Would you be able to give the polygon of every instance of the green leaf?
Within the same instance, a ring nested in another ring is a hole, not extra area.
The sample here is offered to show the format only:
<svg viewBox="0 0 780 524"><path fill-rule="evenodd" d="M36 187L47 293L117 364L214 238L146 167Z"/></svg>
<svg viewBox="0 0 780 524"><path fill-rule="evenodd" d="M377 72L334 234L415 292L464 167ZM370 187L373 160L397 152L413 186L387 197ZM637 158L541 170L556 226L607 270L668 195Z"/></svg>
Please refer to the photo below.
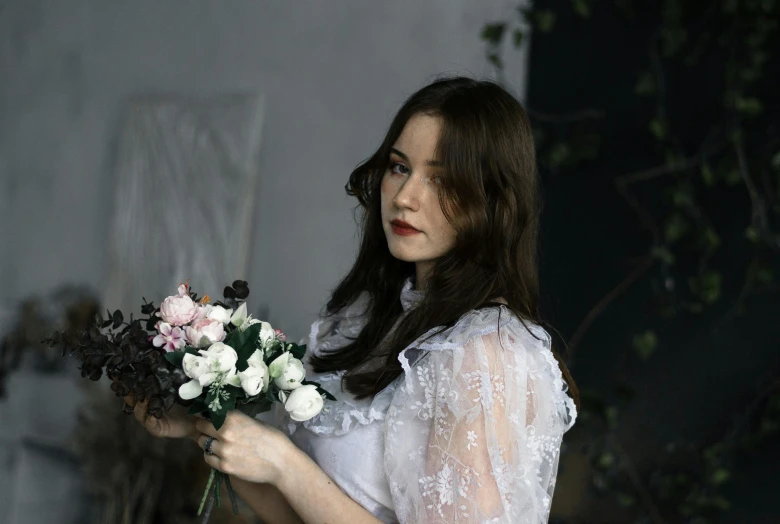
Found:
<svg viewBox="0 0 780 524"><path fill-rule="evenodd" d="M759 114L763 111L763 106L761 102L757 98L753 97L743 98L738 96L735 101L735 108L740 112L747 116L755 116Z"/></svg>
<svg viewBox="0 0 780 524"><path fill-rule="evenodd" d="M675 260L674 256L668 248L661 246L654 246L651 250L651 255L656 258L668 265L674 264Z"/></svg>
<svg viewBox="0 0 780 524"><path fill-rule="evenodd" d="M623 507L631 507L635 505L636 501L635 497L627 493L619 492L617 495L617 500L619 505Z"/></svg>
<svg viewBox="0 0 780 524"><path fill-rule="evenodd" d="M673 243L677 241L687 234L690 229L688 222L682 214L678 213L673 213L667 220L664 227L664 236L668 243Z"/></svg>
<svg viewBox="0 0 780 524"><path fill-rule="evenodd" d="M654 118L649 125L650 132L659 140L663 140L667 134L667 127L665 123L658 118Z"/></svg>
<svg viewBox="0 0 780 524"><path fill-rule="evenodd" d="M704 242L707 247L711 250L716 249L720 244L720 240L719 236L715 231L715 230L711 228L707 228L704 233Z"/></svg>
<svg viewBox="0 0 780 524"><path fill-rule="evenodd" d="M515 29L513 32L513 44L515 48L519 48L521 45L523 41L524 35L523 31L519 29Z"/></svg>
<svg viewBox="0 0 780 524"><path fill-rule="evenodd" d="M240 334L235 341L236 345L233 346L236 351L238 358L236 365L237 370L244 371L248 367L247 360L253 355L257 349L258 343L258 339L262 324L258 323L251 326L241 333Z"/></svg>
<svg viewBox="0 0 780 524"><path fill-rule="evenodd" d="M191 354L197 356L199 356L197 349L188 346L183 349L184 350L167 352L164 356L165 359L176 367L178 368L182 368L182 363L183 359L186 354Z"/></svg>
<svg viewBox="0 0 780 524"><path fill-rule="evenodd" d="M609 452L604 452L599 456L598 463L599 467L605 469L609 469L615 462L615 458L613 454Z"/></svg>
<svg viewBox="0 0 780 524"><path fill-rule="evenodd" d="M584 0L572 0L573 8L577 14L584 18L588 18L591 13L591 8L588 1Z"/></svg>
<svg viewBox="0 0 780 524"><path fill-rule="evenodd" d="M499 54L494 52L490 52L487 56L489 62L499 69L503 69L504 65L502 60Z"/></svg>
<svg viewBox="0 0 780 524"><path fill-rule="evenodd" d="M657 346L657 338L656 333L652 330L648 330L633 337L633 347L636 353L641 359L646 360L653 354Z"/></svg>
<svg viewBox="0 0 780 524"><path fill-rule="evenodd" d="M208 410L207 403L203 397L198 397L190 407L188 413L191 415L196 415L204 412Z"/></svg>
<svg viewBox="0 0 780 524"><path fill-rule="evenodd" d="M304 358L306 351L306 345L291 344L289 351L296 359L301 360Z"/></svg>
<svg viewBox="0 0 780 524"><path fill-rule="evenodd" d="M731 476L729 471L724 468L718 468L712 475L710 481L713 485L720 485L726 482Z"/></svg>
<svg viewBox="0 0 780 524"><path fill-rule="evenodd" d="M544 10L532 11L532 20L537 29L541 32L546 33L552 30L556 21L556 16L554 12L548 9Z"/></svg>
<svg viewBox="0 0 780 524"><path fill-rule="evenodd" d="M737 168L733 168L726 173L724 177L724 182L729 186L733 186L741 183L742 179L740 172Z"/></svg>
<svg viewBox="0 0 780 524"><path fill-rule="evenodd" d="M557 143L551 147L549 154L548 161L551 168L556 168L562 166L570 159L572 152L570 146L566 143Z"/></svg>
<svg viewBox="0 0 780 524"><path fill-rule="evenodd" d="M635 93L638 95L650 95L655 93L657 88L656 83L656 79L654 75L649 71L645 71L640 73L639 77L635 86Z"/></svg>
<svg viewBox="0 0 780 524"><path fill-rule="evenodd" d="M495 23L489 23L484 26L481 34L481 38L487 42L493 45L498 45L501 41L505 32L506 28L506 23L500 22Z"/></svg>
<svg viewBox="0 0 780 524"><path fill-rule="evenodd" d="M771 161L771 164L774 169L780 170L780 151L778 151L773 157Z"/></svg>
<svg viewBox="0 0 780 524"><path fill-rule="evenodd" d="M757 229L753 226L748 226L745 231L745 237L750 241L754 243L758 243L761 237Z"/></svg>
<svg viewBox="0 0 780 524"><path fill-rule="evenodd" d="M711 270L706 272L701 275L689 278L689 286L692 292L698 296L706 304L711 304L715 302L719 299L721 291L721 283L722 277L720 273Z"/></svg>
<svg viewBox="0 0 780 524"><path fill-rule="evenodd" d="M220 404L220 409L215 411L213 410L210 411L211 419L215 429L219 430L223 425L228 412L229 411L235 408L236 398L229 389L224 391L228 391L228 399L221 399Z"/></svg>
<svg viewBox="0 0 780 524"><path fill-rule="evenodd" d="M272 403L265 399L260 399L258 401L246 404L241 405L238 409L243 413L253 418L258 414L266 412L272 410Z"/></svg>
<svg viewBox="0 0 780 524"><path fill-rule="evenodd" d="M318 385L317 390L317 391L327 399L332 401L336 401L337 400L335 396L334 396L329 392Z"/></svg>
<svg viewBox="0 0 780 524"><path fill-rule="evenodd" d="M701 172L704 182L707 187L712 187L715 185L716 179L715 175L708 163L704 163L701 168Z"/></svg>

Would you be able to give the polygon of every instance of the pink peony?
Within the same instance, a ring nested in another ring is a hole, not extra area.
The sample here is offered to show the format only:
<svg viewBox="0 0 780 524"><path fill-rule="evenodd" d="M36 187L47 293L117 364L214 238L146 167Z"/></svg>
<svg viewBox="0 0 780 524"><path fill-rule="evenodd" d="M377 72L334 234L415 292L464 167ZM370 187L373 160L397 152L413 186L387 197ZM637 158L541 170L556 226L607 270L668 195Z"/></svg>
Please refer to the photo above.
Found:
<svg viewBox="0 0 780 524"><path fill-rule="evenodd" d="M182 329L178 327L173 327L167 323L163 322L156 325L160 333L154 337L152 342L155 347L163 347L167 351L174 351L182 348L186 346L186 340Z"/></svg>
<svg viewBox="0 0 780 524"><path fill-rule="evenodd" d="M203 318L195 321L192 325L185 328L186 334L191 346L200 348L209 346L216 342L221 342L225 339L226 335L223 324L219 321L207 318Z"/></svg>
<svg viewBox="0 0 780 524"><path fill-rule="evenodd" d="M277 339L281 341L286 341L286 335L281 330L277 329L274 330Z"/></svg>
<svg viewBox="0 0 780 524"><path fill-rule="evenodd" d="M198 316L199 312L199 306L186 294L187 288L183 285L179 285L179 295L167 297L161 304L159 314L165 322L175 326L180 326L188 324Z"/></svg>

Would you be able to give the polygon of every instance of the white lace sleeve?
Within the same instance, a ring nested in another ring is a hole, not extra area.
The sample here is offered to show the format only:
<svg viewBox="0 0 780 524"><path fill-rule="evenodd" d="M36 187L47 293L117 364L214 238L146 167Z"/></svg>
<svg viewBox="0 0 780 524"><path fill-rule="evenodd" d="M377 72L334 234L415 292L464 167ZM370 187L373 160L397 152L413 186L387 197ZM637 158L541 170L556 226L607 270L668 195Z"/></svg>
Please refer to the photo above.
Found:
<svg viewBox="0 0 780 524"><path fill-rule="evenodd" d="M401 523L547 523L556 476L562 435L570 427L576 415L573 404L563 390L560 371L548 348L549 341L540 341L510 325L486 333L478 331L458 347L428 351L406 372L402 383L396 390L385 421L385 468L397 515Z"/></svg>

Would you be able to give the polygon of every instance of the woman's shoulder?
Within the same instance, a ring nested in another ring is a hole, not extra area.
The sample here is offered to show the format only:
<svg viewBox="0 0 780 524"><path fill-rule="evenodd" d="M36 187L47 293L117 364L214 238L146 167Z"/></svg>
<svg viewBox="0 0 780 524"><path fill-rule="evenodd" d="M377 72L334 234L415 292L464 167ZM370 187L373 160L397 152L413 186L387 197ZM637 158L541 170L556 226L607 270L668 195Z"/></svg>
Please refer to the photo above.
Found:
<svg viewBox="0 0 780 524"><path fill-rule="evenodd" d="M413 346L422 350L452 350L461 348L479 338L493 340L505 349L531 349L535 347L549 349L551 341L550 335L542 326L530 320L520 318L505 305L501 304L482 308L471 310L461 316L452 326L444 328L434 328L416 340Z"/></svg>

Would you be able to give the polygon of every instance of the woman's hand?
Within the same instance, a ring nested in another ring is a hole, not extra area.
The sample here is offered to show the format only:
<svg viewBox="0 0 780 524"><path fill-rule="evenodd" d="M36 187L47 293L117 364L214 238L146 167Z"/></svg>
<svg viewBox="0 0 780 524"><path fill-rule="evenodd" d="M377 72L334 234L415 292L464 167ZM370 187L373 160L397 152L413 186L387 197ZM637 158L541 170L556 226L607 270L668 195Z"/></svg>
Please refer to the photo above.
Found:
<svg viewBox="0 0 780 524"><path fill-rule="evenodd" d="M218 432L210 420L196 419L196 429L201 433L197 443L203 450L209 436L214 438L210 449L213 454L204 454L205 461L212 467L222 472L250 482L276 485L281 477L286 458L286 454L297 449L285 434L276 428L248 416L236 410L230 410L227 415L224 423Z"/></svg>
<svg viewBox="0 0 780 524"><path fill-rule="evenodd" d="M159 438L189 438L195 441L200 433L195 430L195 422L196 418L187 414L187 409L183 406L176 404L160 419L155 418L147 413L147 406L148 402L136 402L132 396L127 396L124 399L127 404L134 408L134 416L147 430L152 435Z"/></svg>

